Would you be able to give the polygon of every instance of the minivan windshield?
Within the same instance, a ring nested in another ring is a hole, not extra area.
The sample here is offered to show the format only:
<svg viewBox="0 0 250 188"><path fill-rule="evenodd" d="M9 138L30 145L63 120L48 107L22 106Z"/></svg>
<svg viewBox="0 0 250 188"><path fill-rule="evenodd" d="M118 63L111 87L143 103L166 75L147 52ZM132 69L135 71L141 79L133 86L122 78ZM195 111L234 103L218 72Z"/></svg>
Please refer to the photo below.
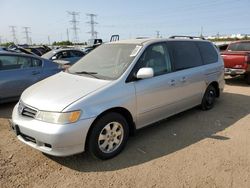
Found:
<svg viewBox="0 0 250 188"><path fill-rule="evenodd" d="M112 44L108 43L110 44L104 44L98 47L94 50L85 56L76 63L71 67L68 70L68 72L74 74L78 74L82 76L88 76L101 79L115 80L121 76L134 59L135 55L135 50L139 48L134 44Z"/></svg>

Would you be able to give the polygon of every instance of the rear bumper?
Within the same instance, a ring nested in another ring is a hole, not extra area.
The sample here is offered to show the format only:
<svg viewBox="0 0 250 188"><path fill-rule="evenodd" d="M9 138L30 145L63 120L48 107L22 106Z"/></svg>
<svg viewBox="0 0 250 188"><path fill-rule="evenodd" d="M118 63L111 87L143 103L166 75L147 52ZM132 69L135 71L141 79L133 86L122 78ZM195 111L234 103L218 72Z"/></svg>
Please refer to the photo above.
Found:
<svg viewBox="0 0 250 188"><path fill-rule="evenodd" d="M233 76L238 75L243 75L247 72L246 71L245 69L237 69L229 68L225 68L225 75L229 75Z"/></svg>

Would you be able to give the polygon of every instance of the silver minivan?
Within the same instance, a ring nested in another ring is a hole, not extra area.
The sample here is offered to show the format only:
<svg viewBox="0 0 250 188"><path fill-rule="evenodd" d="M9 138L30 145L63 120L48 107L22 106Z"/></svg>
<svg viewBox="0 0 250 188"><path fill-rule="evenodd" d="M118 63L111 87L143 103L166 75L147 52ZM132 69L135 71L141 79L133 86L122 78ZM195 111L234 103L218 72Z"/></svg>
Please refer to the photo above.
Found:
<svg viewBox="0 0 250 188"><path fill-rule="evenodd" d="M215 99L219 97L224 87L224 67L223 62L216 48L211 42L205 40L189 39L136 39L108 43L100 46L81 59L65 72L61 72L30 87L23 92L19 102L13 110L11 126L15 131L19 140L45 153L56 156L66 156L87 151L96 157L103 159L112 158L123 150L130 134L138 129L198 105L204 110L210 110L214 105Z"/></svg>

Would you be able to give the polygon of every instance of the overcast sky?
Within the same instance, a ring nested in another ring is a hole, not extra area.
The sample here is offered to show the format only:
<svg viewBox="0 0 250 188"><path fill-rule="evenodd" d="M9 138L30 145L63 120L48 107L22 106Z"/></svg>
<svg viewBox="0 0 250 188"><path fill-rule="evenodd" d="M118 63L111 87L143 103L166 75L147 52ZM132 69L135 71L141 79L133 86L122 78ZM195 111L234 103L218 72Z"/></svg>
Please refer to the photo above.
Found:
<svg viewBox="0 0 250 188"><path fill-rule="evenodd" d="M250 33L250 0L211 0L207 1L199 0L153 0L88 0L43 0L39 1L35 0L0 0L0 35L2 39L12 41L9 25L17 26L17 38L20 43L25 43L25 36L22 30L24 26L30 27L31 35L33 43L48 42L48 35L52 43L54 41L67 40L66 29L72 27L69 22L72 18L66 11L75 11L81 13L77 18L79 22L78 26L80 29L78 33L80 41L87 41L91 36L86 32L90 31L90 27L86 22L90 20L85 13L93 13L98 15L96 19L97 24L95 29L98 33L98 37L108 41L112 34L119 34L122 39L133 38L140 36L147 36L151 37L156 36L157 29L163 37L167 37L171 35L199 35L203 26L203 35L215 35L219 32L221 34L244 33ZM74 36L71 28L69 31L70 39Z"/></svg>

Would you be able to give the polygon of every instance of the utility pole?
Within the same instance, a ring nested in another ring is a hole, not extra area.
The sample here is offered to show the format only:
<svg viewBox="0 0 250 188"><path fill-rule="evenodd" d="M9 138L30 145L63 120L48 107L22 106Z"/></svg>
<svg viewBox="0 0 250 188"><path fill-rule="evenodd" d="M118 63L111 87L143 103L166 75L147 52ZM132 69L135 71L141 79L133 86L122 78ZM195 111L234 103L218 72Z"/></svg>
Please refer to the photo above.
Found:
<svg viewBox="0 0 250 188"><path fill-rule="evenodd" d="M79 22L76 18L78 15L79 17L79 12L72 11L68 11L68 14L72 16L72 20L70 20L71 25L72 23L72 28L70 29L72 29L74 34L73 41L74 43L78 43L78 33L76 32L80 29L77 27L77 25Z"/></svg>
<svg viewBox="0 0 250 188"><path fill-rule="evenodd" d="M71 41L69 39L69 31L67 27L67 41Z"/></svg>
<svg viewBox="0 0 250 188"><path fill-rule="evenodd" d="M159 38L160 38L160 31L156 31L156 37Z"/></svg>
<svg viewBox="0 0 250 188"><path fill-rule="evenodd" d="M0 36L0 44L2 44L2 36Z"/></svg>
<svg viewBox="0 0 250 188"><path fill-rule="evenodd" d="M91 27L91 31L87 33L90 33L91 35L91 39L93 39L97 38L98 31L97 33L97 30L96 32L94 28L97 23L98 25L98 23L94 21L94 18L98 16L95 14L85 14L90 17L90 21L88 22L87 22L90 26Z"/></svg>
<svg viewBox="0 0 250 188"><path fill-rule="evenodd" d="M50 42L50 36L48 36L48 45L52 44Z"/></svg>
<svg viewBox="0 0 250 188"><path fill-rule="evenodd" d="M16 26L8 26L10 27L13 39L13 43L17 44L18 42L16 35Z"/></svg>
<svg viewBox="0 0 250 188"><path fill-rule="evenodd" d="M24 31L23 33L25 34L26 44L32 44L31 41L31 37L29 37L30 30L29 32L30 27L23 27Z"/></svg>
<svg viewBox="0 0 250 188"><path fill-rule="evenodd" d="M201 30L200 37L203 37L203 26L201 26Z"/></svg>
<svg viewBox="0 0 250 188"><path fill-rule="evenodd" d="M217 38L220 38L220 33L218 31L217 36Z"/></svg>

